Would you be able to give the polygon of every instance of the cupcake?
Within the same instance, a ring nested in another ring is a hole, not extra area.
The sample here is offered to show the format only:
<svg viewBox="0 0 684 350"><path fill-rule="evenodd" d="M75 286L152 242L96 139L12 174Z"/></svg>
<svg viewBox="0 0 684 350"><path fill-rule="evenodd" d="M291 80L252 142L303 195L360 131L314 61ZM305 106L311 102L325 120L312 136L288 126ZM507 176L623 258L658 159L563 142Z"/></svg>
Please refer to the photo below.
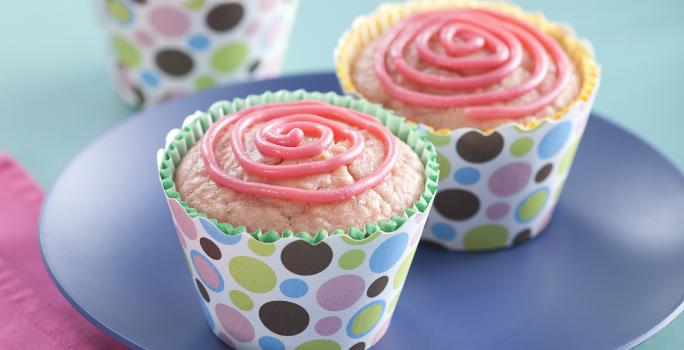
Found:
<svg viewBox="0 0 684 350"><path fill-rule="evenodd" d="M337 75L344 91L380 104L418 124L436 146L441 172L434 210L430 215L423 238L437 243L449 249L474 251L506 248L523 242L539 234L549 222L586 124L598 85L599 71L588 42L575 37L569 27L550 22L539 14L525 12L510 4L461 1L456 0L382 5L370 16L358 18L340 40L335 53Z"/></svg>
<svg viewBox="0 0 684 350"><path fill-rule="evenodd" d="M434 146L413 126L376 104L332 93L309 93L301 91L283 91L216 103L205 113L198 112L186 119L181 129L168 133L166 147L158 152L160 179L210 329L226 344L237 349L364 349L376 343L387 329L423 229L436 189L439 173Z"/></svg>

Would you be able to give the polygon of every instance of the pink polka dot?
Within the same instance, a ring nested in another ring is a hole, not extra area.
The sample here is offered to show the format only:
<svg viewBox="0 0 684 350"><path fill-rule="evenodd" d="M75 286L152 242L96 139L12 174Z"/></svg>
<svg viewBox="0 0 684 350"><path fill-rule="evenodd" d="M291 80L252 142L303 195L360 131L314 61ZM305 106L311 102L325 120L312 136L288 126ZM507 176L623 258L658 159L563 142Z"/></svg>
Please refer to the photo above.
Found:
<svg viewBox="0 0 684 350"><path fill-rule="evenodd" d="M331 311L338 311L346 309L355 303L363 295L365 288L365 282L361 277L354 275L343 275L331 279L321 285L318 290L316 297L319 305L326 310Z"/></svg>
<svg viewBox="0 0 684 350"><path fill-rule="evenodd" d="M224 333L220 332L218 336L220 340L224 342L227 345L232 348L236 348L235 344L234 343L229 337L229 336Z"/></svg>
<svg viewBox="0 0 684 350"><path fill-rule="evenodd" d="M282 18L279 17L272 21L268 26L262 38L262 46L267 47L271 46L275 41L280 33L281 32Z"/></svg>
<svg viewBox="0 0 684 350"><path fill-rule="evenodd" d="M245 36L248 37L252 36L258 30L259 26L259 22L257 21L253 21L247 25L244 31Z"/></svg>
<svg viewBox="0 0 684 350"><path fill-rule="evenodd" d="M270 10L277 4L278 0L262 0L260 4L260 9L263 11L268 11Z"/></svg>
<svg viewBox="0 0 684 350"><path fill-rule="evenodd" d="M184 249L187 248L187 245L179 227L178 226L174 224L178 238L181 244Z"/></svg>
<svg viewBox="0 0 684 350"><path fill-rule="evenodd" d="M504 217L509 213L510 207L507 203L503 202L499 202L492 205L488 208L487 207L486 213L487 217L492 220L496 220L500 219Z"/></svg>
<svg viewBox="0 0 684 350"><path fill-rule="evenodd" d="M422 221L419 225L411 240L410 246L414 246L415 245L419 242L420 238L422 235L426 222L427 221Z"/></svg>
<svg viewBox="0 0 684 350"><path fill-rule="evenodd" d="M169 198L168 202L173 216L178 228L180 228L181 231L188 239L193 240L197 237L197 232L193 221L185 211L183 207L175 200Z"/></svg>
<svg viewBox="0 0 684 350"><path fill-rule="evenodd" d="M341 328L342 322L340 318L333 316L327 317L320 320L316 323L315 328L316 332L320 335L325 336L329 336L335 333Z"/></svg>
<svg viewBox="0 0 684 350"><path fill-rule="evenodd" d="M255 334L254 329L249 320L240 313L240 312L233 308L224 304L218 304L216 307L216 314L219 321L228 334L236 340L242 342L249 342L254 338Z"/></svg>
<svg viewBox="0 0 684 350"><path fill-rule="evenodd" d="M142 31L139 31L135 32L134 37L137 43L139 43L141 46L148 47L152 46L154 44L154 40L152 36L151 36L146 32Z"/></svg>
<svg viewBox="0 0 684 350"><path fill-rule="evenodd" d="M220 289L222 281L220 277L215 269L212 265L210 261L198 254L191 257L195 269L201 278L204 283L211 289Z"/></svg>
<svg viewBox="0 0 684 350"><path fill-rule="evenodd" d="M190 25L190 21L184 12L175 7L162 5L155 8L149 13L149 17L148 19L152 27L161 34L171 37L179 37L186 33Z"/></svg>
<svg viewBox="0 0 684 350"><path fill-rule="evenodd" d="M391 317L388 317L387 319L378 331L375 336L372 343L373 347L377 342L379 342L381 339L386 333L389 327L391 319Z"/></svg>
<svg viewBox="0 0 684 350"><path fill-rule="evenodd" d="M491 192L499 196L509 196L523 189L528 182L532 173L532 170L529 164L522 162L515 162L506 165L498 169L490 176L488 185Z"/></svg>

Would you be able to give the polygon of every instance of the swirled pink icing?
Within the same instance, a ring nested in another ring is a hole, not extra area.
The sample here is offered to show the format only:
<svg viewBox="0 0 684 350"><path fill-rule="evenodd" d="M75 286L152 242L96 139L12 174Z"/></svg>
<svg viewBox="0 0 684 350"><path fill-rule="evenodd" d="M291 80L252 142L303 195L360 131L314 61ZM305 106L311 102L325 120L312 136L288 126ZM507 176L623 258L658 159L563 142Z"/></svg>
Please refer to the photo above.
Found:
<svg viewBox="0 0 684 350"><path fill-rule="evenodd" d="M464 107L467 115L477 119L516 118L532 115L555 101L571 79L570 63L563 50L554 39L524 21L508 15L485 9L448 9L415 14L394 25L380 42L373 58L374 69L381 84L391 96L404 102L422 106L439 108ZM484 89L505 79L523 64L525 53L529 56L531 74L518 85L504 90L488 91ZM550 88L529 101L519 104L505 104L538 88L550 70L549 58L556 67L555 80ZM452 76L432 74L423 67L413 67L407 63L405 56L409 46L414 46L420 60L428 68L432 67L457 73ZM449 93L440 94L414 90L394 80L388 71L388 67L393 68L403 79L425 89L441 89Z"/></svg>
<svg viewBox="0 0 684 350"><path fill-rule="evenodd" d="M209 177L219 185L241 192L259 196L315 203L326 203L344 200L376 186L391 172L398 155L397 139L377 119L357 111L314 101L272 103L251 107L223 117L208 130L201 145L202 158ZM369 175L351 184L333 189L311 190L275 185L268 183L244 181L223 171L217 159L215 149L220 138L226 132L230 132L230 146L234 157L243 169L250 174L268 180L286 179L331 172L340 167L349 164L364 152L364 139L359 130L365 130L377 137L385 145L385 156L381 164ZM292 164L266 164L251 160L245 148L245 134L256 127L253 142L258 152L265 156L288 160L306 160ZM347 141L350 146L342 152L326 159L316 159L335 143Z"/></svg>

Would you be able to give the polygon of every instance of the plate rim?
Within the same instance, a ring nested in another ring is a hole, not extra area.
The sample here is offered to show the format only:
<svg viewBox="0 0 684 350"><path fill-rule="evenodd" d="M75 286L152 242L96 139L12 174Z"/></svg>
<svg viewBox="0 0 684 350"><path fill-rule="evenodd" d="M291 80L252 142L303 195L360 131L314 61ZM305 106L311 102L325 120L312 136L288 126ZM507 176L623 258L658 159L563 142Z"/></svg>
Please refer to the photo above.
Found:
<svg viewBox="0 0 684 350"><path fill-rule="evenodd" d="M40 208L40 214L38 222L38 231L41 259L53 283L62 295L77 312L88 320L93 325L113 338L134 349L146 349L112 329L76 301L65 289L56 271L52 267L50 263L44 240L46 221L46 211L47 203L51 201L55 188L60 182L74 162L81 158L84 152L89 149L104 136L114 132L128 123L135 122L137 118L148 118L144 115L152 110L179 104L203 94L210 94L216 91L257 83L267 83L285 80L317 77L328 78L335 73L329 70L289 74L267 79L243 81L181 96L141 110L135 111L130 115L120 120L94 137L78 150L60 170L58 174L49 186ZM662 159L684 180L684 168L680 168L672 159L650 141L643 138L634 132L609 119L605 118L603 114L592 109L590 113L590 118L597 119L619 130L643 145ZM676 304L665 318L645 332L633 338L616 349L631 349L643 343L666 327L675 319L684 312L684 293ZM457 254L460 252L451 252Z"/></svg>

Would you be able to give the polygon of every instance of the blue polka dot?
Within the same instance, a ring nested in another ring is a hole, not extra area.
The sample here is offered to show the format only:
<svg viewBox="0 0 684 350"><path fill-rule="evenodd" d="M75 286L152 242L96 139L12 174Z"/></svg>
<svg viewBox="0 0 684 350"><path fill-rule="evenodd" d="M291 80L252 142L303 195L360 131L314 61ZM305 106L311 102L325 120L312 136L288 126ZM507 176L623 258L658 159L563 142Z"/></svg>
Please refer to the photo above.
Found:
<svg viewBox="0 0 684 350"><path fill-rule="evenodd" d="M547 133L542 139L538 147L538 154L540 158L545 159L551 158L561 150L568 139L572 130L572 126L570 122L564 122L557 125L547 132Z"/></svg>
<svg viewBox="0 0 684 350"><path fill-rule="evenodd" d="M478 170L472 167L463 167L454 172L454 177L455 181L463 185L471 185L477 182L480 178L480 174Z"/></svg>
<svg viewBox="0 0 684 350"><path fill-rule="evenodd" d="M287 279L280 284L280 289L283 294L291 298L298 298L304 296L308 291L308 285L304 281L297 279Z"/></svg>
<svg viewBox="0 0 684 350"><path fill-rule="evenodd" d="M200 222L205 231L213 238L221 243L229 245L233 245L239 242L243 234L239 234L231 236L228 235L219 230L210 220L204 218L200 218Z"/></svg>
<svg viewBox="0 0 684 350"><path fill-rule="evenodd" d="M283 343L279 340L273 337L268 336L264 336L259 339L259 345L262 350L285 350L285 347Z"/></svg>
<svg viewBox="0 0 684 350"><path fill-rule="evenodd" d="M155 87L159 84L159 80L157 76L153 73L148 71L143 71L140 76L142 81L147 85L151 87Z"/></svg>
<svg viewBox="0 0 684 350"><path fill-rule="evenodd" d="M395 234L384 242L379 245L372 254L369 260L369 264L371 271L378 273L382 273L388 270L397 263L397 262L401 257L408 243L408 234L404 232L404 233Z"/></svg>
<svg viewBox="0 0 684 350"><path fill-rule="evenodd" d="M213 331L215 325L212 317L211 316L209 309L207 307L206 303L205 303L203 298L200 296L200 301L202 308L204 314L210 329Z"/></svg>
<svg viewBox="0 0 684 350"><path fill-rule="evenodd" d="M209 38L203 35L199 34L192 36L188 41L189 46L195 50L198 51L202 51L209 47Z"/></svg>
<svg viewBox="0 0 684 350"><path fill-rule="evenodd" d="M431 231L433 235L441 240L445 241L449 241L454 239L456 235L456 231L451 225L444 223L436 223L431 226Z"/></svg>

